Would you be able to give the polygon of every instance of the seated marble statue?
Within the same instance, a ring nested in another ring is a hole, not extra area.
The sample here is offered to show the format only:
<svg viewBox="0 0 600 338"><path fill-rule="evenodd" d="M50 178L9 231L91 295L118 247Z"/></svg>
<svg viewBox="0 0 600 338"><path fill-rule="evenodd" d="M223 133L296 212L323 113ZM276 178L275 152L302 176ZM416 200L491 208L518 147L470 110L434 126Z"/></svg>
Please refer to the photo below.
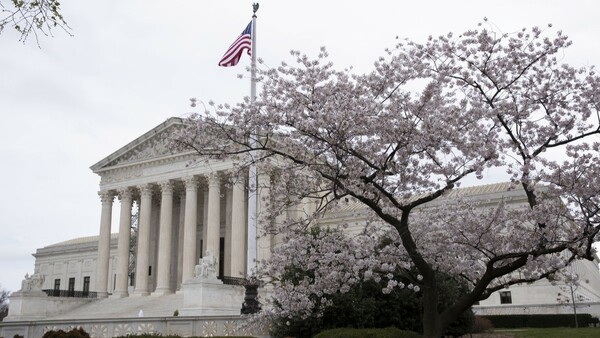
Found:
<svg viewBox="0 0 600 338"><path fill-rule="evenodd" d="M22 287L20 291L23 292L37 291L41 291L43 283L45 279L45 276L38 273L35 273L31 276L27 273L24 278L22 282Z"/></svg>
<svg viewBox="0 0 600 338"><path fill-rule="evenodd" d="M202 278L216 278L217 274L216 271L217 259L208 249L204 256L200 260L200 264L195 266L195 276Z"/></svg>

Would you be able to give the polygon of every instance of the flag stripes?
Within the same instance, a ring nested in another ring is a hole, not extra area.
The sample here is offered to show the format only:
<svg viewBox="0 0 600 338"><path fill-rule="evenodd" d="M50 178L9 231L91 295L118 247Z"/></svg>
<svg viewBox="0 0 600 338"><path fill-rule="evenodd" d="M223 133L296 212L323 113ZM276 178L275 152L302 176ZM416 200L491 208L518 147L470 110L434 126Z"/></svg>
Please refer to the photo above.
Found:
<svg viewBox="0 0 600 338"><path fill-rule="evenodd" d="M252 42L251 38L252 30L252 20L242 33L233 43L228 49L223 56L217 65L224 67L236 66L241 58L242 53L246 50L248 55L251 55L251 46Z"/></svg>

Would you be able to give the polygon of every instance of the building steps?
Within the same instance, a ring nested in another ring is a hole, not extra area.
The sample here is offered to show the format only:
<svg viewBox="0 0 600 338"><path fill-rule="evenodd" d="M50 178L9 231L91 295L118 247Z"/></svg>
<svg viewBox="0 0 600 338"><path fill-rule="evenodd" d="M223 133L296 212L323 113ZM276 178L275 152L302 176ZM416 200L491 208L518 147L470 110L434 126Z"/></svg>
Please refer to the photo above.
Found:
<svg viewBox="0 0 600 338"><path fill-rule="evenodd" d="M127 318L143 316L146 317L168 317L173 316L175 310L181 311L183 304L183 294L171 294L160 296L151 296L116 298L106 298L97 300L74 309L68 312L48 318L49 319L87 319L110 318Z"/></svg>

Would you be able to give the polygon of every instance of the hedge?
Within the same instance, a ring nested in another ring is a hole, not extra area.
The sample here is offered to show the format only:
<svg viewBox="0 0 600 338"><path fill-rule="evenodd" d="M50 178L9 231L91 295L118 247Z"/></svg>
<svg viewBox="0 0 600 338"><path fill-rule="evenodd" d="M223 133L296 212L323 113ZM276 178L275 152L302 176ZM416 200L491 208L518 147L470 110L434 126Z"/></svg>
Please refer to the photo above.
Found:
<svg viewBox="0 0 600 338"><path fill-rule="evenodd" d="M394 327L389 327L387 328L359 329L349 328L341 328L326 330L321 332L312 338L419 338L422 336L414 332L401 330Z"/></svg>
<svg viewBox="0 0 600 338"><path fill-rule="evenodd" d="M163 335L159 333L142 333L140 334L130 334L123 336L116 336L112 338L182 338L182 336L178 335ZM248 336L229 336L225 337L223 336L213 336L213 338L254 338L256 337ZM191 337L187 337L190 338L202 338L200 337L193 336Z"/></svg>
<svg viewBox="0 0 600 338"><path fill-rule="evenodd" d="M495 328L521 328L525 327L538 328L561 327L575 327L574 315L570 314L534 314L530 315L497 315L481 316L490 320ZM599 319L593 317L589 314L577 314L577 320L579 327L587 327L591 324L595 324L599 323Z"/></svg>

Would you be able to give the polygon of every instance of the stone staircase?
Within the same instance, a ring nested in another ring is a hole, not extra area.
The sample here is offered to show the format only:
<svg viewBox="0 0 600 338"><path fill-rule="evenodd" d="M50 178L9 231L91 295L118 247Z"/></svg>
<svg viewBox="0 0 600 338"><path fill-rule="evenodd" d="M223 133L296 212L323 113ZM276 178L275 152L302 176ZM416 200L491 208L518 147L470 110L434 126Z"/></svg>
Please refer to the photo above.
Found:
<svg viewBox="0 0 600 338"><path fill-rule="evenodd" d="M49 320L72 319L89 319L112 318L131 318L140 316L140 309L145 317L172 317L175 310L181 311L183 304L183 294L169 294L171 295L155 296L129 297L116 299L108 298L102 299L83 305L68 312L48 318Z"/></svg>

